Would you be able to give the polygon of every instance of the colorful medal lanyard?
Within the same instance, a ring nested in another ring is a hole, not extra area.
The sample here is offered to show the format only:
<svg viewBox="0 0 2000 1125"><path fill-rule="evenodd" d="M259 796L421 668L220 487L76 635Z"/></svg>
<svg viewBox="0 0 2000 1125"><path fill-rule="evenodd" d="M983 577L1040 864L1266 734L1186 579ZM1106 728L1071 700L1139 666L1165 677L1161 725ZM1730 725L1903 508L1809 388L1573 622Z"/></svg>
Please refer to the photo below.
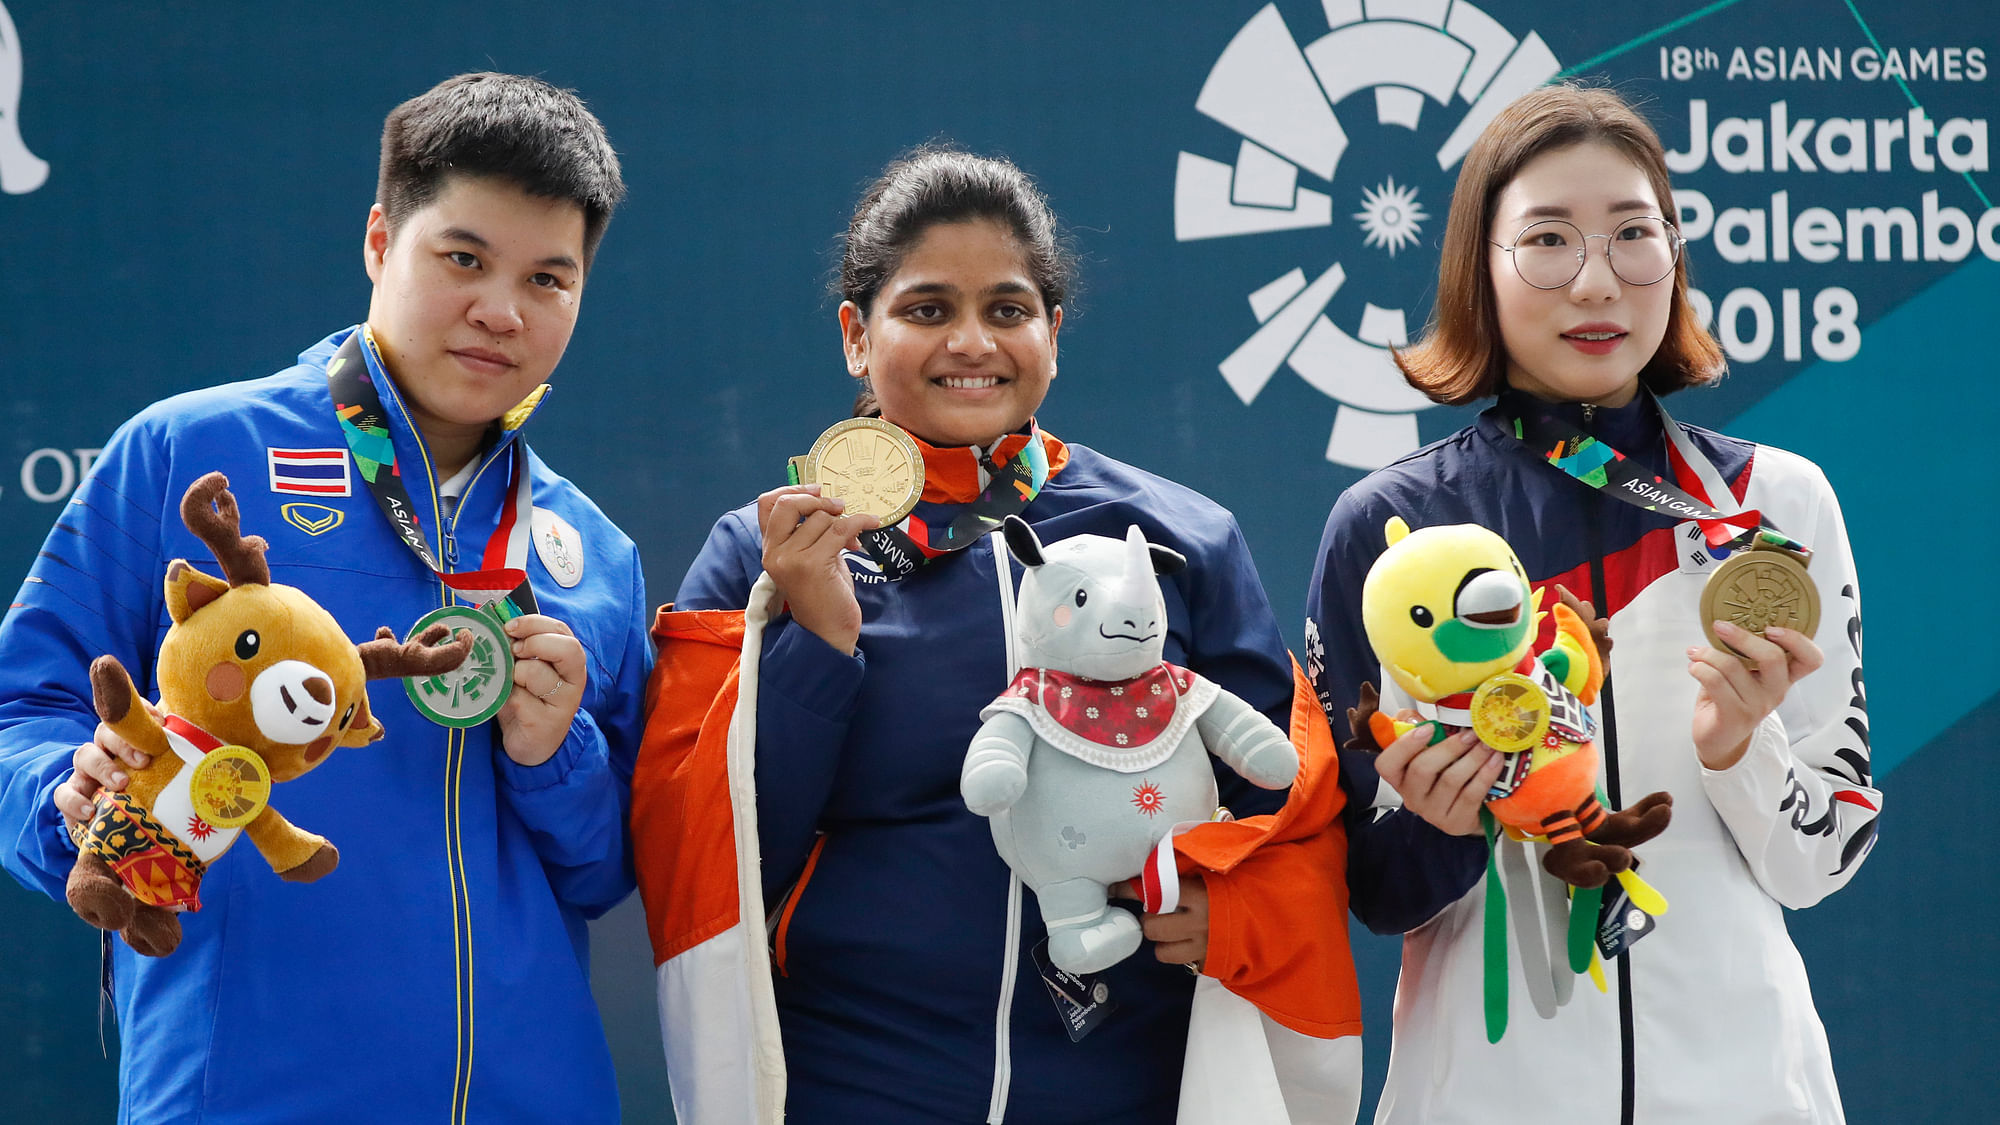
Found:
<svg viewBox="0 0 2000 1125"><path fill-rule="evenodd" d="M386 369L365 324L347 338L328 365L328 380L335 413L358 468L377 503L408 548L453 594L475 605L491 609L501 620L538 611L525 566L531 531L531 485L524 471L526 448L519 438L513 459L511 481L512 499L483 553L479 571L448 573L436 560L397 465L395 451L377 381L387 381Z"/></svg>
<svg viewBox="0 0 2000 1125"><path fill-rule="evenodd" d="M1649 390L1641 390L1659 412L1669 443L1669 460L1679 486L1650 471L1601 440L1583 433L1546 410L1533 411L1512 419L1512 435L1549 464L1582 483L1626 503L1676 519L1697 521L1709 546L1709 553L1718 560L1747 547L1774 548L1793 553L1804 563L1811 557L1810 548L1765 523L1755 508L1727 514L1718 508L1715 501L1734 504L1730 492L1717 471Z"/></svg>
<svg viewBox="0 0 2000 1125"><path fill-rule="evenodd" d="M913 512L897 524L864 532L859 538L868 552L892 580L904 578L931 560L965 548L999 526L1007 516L1017 514L1038 495L1050 474L1040 429L1031 423L1025 446L1003 466L993 462L989 453L980 456L980 466L986 481L983 493L942 528L932 527Z"/></svg>

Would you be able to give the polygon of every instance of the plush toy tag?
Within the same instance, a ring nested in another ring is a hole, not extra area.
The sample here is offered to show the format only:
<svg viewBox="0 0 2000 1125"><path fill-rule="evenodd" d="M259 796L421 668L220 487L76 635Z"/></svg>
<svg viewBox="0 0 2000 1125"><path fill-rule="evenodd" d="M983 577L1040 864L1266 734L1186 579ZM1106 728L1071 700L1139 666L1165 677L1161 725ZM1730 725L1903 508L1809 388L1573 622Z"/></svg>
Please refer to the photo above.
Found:
<svg viewBox="0 0 2000 1125"><path fill-rule="evenodd" d="M1627 891L1622 886L1606 886L1606 892L1599 912L1597 942L1601 956L1607 961L1615 959L1643 938L1651 934L1656 927L1656 918L1633 903Z"/></svg>
<svg viewBox="0 0 2000 1125"><path fill-rule="evenodd" d="M1033 959L1066 1030L1072 1042L1079 1042L1119 1007L1112 998L1110 986L1102 978L1102 974L1074 975L1052 964L1047 953L1048 939L1044 939L1032 949Z"/></svg>

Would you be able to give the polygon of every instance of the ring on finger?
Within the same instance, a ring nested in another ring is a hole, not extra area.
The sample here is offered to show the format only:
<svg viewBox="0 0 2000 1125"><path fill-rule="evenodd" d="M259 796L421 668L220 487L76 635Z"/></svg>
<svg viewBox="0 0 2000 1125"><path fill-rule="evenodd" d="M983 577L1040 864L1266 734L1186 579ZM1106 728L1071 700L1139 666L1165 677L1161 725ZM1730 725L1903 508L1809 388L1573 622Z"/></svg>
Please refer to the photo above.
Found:
<svg viewBox="0 0 2000 1125"><path fill-rule="evenodd" d="M557 682L551 689L536 696L537 699L545 701L569 685L566 681L559 678Z"/></svg>

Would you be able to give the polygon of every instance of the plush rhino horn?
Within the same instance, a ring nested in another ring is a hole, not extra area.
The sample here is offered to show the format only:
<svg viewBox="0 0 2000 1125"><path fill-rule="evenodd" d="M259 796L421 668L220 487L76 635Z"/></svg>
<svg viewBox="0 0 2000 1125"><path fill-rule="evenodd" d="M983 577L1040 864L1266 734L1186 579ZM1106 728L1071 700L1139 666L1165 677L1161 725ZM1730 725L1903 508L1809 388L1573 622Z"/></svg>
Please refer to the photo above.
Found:
<svg viewBox="0 0 2000 1125"><path fill-rule="evenodd" d="M1124 591L1122 600L1133 605L1145 605L1156 595L1155 574L1153 563L1143 531L1136 525L1130 525L1125 538L1123 565L1120 584Z"/></svg>

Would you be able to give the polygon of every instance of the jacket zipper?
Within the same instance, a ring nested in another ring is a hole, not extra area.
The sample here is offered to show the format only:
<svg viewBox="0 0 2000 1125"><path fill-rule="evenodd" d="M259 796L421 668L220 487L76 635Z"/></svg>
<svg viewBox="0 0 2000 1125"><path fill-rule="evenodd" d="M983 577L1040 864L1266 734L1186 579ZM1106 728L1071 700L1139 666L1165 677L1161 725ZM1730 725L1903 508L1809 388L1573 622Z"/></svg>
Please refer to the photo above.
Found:
<svg viewBox="0 0 2000 1125"><path fill-rule="evenodd" d="M1010 871L1002 970L995 1025L995 1059L994 1076L986 1123L993 1125L1003 1122L1011 1084L1011 1009L1017 981L1023 905L1021 880ZM997 531L988 536L994 559L1003 621L1008 681L1018 673L1019 663L1014 634L1014 594L1008 550Z"/></svg>
<svg viewBox="0 0 2000 1125"><path fill-rule="evenodd" d="M445 818L448 874L453 903L454 981L457 1032L454 1068L451 1125L461 1125L468 1120L475 1045L474 961L469 878L465 869L461 802L465 763L469 751L470 731L455 729L447 731L446 790ZM441 552L447 573L458 571L459 554L455 533L457 520L486 466L482 465L459 495L448 518L438 518ZM436 465L429 463L434 516L440 516L444 504L436 491ZM454 592L440 581L439 593L442 606L454 602ZM428 448L422 452L429 462Z"/></svg>
<svg viewBox="0 0 2000 1125"><path fill-rule="evenodd" d="M456 1037L451 1116L452 1125L462 1125L468 1117L474 1041L473 984L469 885L464 868L460 803L468 736L464 730L447 729L445 800L446 856L453 911L454 973ZM416 443L425 468L440 540L438 545L447 567L456 570L457 550L454 533L458 512L484 469L479 470L462 494L449 522L441 517L442 502L437 493L436 465L399 392L391 384L390 396ZM438 590L440 607L452 605L453 591L440 580Z"/></svg>
<svg viewBox="0 0 2000 1125"><path fill-rule="evenodd" d="M447 565L455 571L459 560L458 548L455 534L457 521L467 501L486 471L497 460L504 445L504 441L487 452L485 459L453 505L450 517L441 521L442 526L444 554Z"/></svg>
<svg viewBox="0 0 2000 1125"><path fill-rule="evenodd" d="M1636 1101L1634 1014L1630 952L1618 958L1616 968L1619 986L1620 1078L1620 1125L1633 1125ZM1599 696L1603 720L1606 791L1611 809L1623 808L1612 676L1607 659L1604 679ZM1608 617L1610 612L1605 575L1599 497L1591 496L1586 499L1585 518L1592 601L1599 613ZM1587 433L1594 429L1596 406L1585 402L1582 406L1584 428Z"/></svg>
<svg viewBox="0 0 2000 1125"><path fill-rule="evenodd" d="M461 1125L468 1119L474 1040L473 954L470 915L470 891L463 860L461 793L469 732L453 729L447 731L445 822L448 872L453 908L454 982L457 1033L454 1065L451 1125ZM466 493L462 493L449 518L438 520L446 570L456 572L458 557L454 529ZM431 466L433 510L437 514L443 505L436 493L435 466ZM441 604L450 605L454 600L453 592L440 581Z"/></svg>
<svg viewBox="0 0 2000 1125"><path fill-rule="evenodd" d="M788 976L788 938L793 916L808 882L812 878L828 837L823 831L817 837L809 853L799 877L786 894L776 910L772 941L772 958L774 966L780 976Z"/></svg>

